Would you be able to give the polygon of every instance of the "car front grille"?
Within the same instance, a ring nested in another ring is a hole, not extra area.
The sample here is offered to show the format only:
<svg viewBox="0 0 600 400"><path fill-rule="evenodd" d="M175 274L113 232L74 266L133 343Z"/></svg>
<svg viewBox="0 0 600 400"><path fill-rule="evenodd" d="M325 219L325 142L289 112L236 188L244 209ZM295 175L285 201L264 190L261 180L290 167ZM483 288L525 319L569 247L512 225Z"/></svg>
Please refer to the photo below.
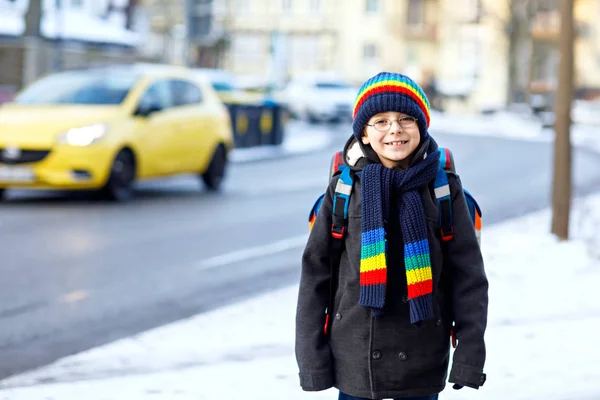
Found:
<svg viewBox="0 0 600 400"><path fill-rule="evenodd" d="M11 164L17 164L37 162L42 160L51 152L48 150L26 150L10 148L0 148L0 163Z"/></svg>

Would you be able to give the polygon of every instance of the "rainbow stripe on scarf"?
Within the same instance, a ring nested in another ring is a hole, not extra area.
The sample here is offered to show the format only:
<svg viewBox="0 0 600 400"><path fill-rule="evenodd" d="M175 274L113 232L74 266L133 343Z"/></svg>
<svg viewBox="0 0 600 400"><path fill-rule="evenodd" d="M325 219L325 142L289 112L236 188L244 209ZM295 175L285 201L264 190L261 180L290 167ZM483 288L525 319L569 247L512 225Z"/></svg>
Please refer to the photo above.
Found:
<svg viewBox="0 0 600 400"><path fill-rule="evenodd" d="M408 296L409 300L428 295L432 293L432 273L430 255L430 251L427 238L426 239L416 242L405 243L404 248L404 258L408 289Z"/></svg>
<svg viewBox="0 0 600 400"><path fill-rule="evenodd" d="M385 229L381 227L362 233L361 259L360 264L360 280L361 292L363 289L372 293L372 295L379 299L385 296L385 289L387 273L386 268L386 250ZM378 302L374 305L383 308L384 302Z"/></svg>
<svg viewBox="0 0 600 400"><path fill-rule="evenodd" d="M399 74L380 74L378 77L370 81L360 89L355 102L353 112L353 118L356 118L358 111L364 102L370 97L379 93L396 93L408 96L414 100L423 112L426 118L426 125L430 126L430 104L425 94L419 86L413 81Z"/></svg>

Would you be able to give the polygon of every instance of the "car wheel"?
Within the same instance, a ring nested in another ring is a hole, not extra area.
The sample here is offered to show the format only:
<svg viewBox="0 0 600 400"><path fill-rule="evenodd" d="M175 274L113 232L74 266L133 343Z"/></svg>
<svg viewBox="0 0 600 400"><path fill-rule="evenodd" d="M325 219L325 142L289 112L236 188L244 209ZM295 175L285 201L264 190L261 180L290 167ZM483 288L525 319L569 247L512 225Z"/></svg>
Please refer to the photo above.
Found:
<svg viewBox="0 0 600 400"><path fill-rule="evenodd" d="M111 167L109 178L103 190L104 197L109 200L124 202L131 200L134 196L134 185L136 174L136 168L134 154L129 150L124 149L119 152L115 158Z"/></svg>
<svg viewBox="0 0 600 400"><path fill-rule="evenodd" d="M215 191L219 189L225 176L226 169L227 163L227 158L226 151L223 145L219 145L215 151L212 159L210 164L208 168L204 174L202 174L202 178L207 188L212 191Z"/></svg>

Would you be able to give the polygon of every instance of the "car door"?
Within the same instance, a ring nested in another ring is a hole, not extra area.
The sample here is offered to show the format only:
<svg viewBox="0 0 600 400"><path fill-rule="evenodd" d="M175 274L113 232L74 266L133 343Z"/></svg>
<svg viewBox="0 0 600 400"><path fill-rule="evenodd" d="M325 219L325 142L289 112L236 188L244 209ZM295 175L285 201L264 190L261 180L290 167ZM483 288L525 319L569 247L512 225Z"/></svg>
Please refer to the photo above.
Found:
<svg viewBox="0 0 600 400"><path fill-rule="evenodd" d="M209 120L208 120L210 112L204 105L204 101L201 89L193 82L181 79L171 81L175 105L173 111L176 116L176 126L174 134L179 161L177 167L180 172L200 172L199 167L204 159L212 154L209 135L210 131Z"/></svg>
<svg viewBox="0 0 600 400"><path fill-rule="evenodd" d="M151 177L172 174L176 169L176 147L173 138L175 132L176 118L173 113L173 98L170 84L168 80L158 80L151 84L140 98L136 112L137 118L136 137L141 154L139 168L141 177Z"/></svg>

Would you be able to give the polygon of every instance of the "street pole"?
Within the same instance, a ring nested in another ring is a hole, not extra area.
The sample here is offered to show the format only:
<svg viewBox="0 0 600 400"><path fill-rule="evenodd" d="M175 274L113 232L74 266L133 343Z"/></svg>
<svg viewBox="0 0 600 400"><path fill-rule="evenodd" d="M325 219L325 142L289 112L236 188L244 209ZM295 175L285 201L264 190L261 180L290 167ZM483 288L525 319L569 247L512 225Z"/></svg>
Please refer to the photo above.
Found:
<svg viewBox="0 0 600 400"><path fill-rule="evenodd" d="M62 35L63 23L63 4L62 0L55 0L55 9L56 7L55 16L55 45L53 61L53 66L54 72L58 72L62 70L63 66L63 45L62 41L63 39Z"/></svg>
<svg viewBox="0 0 600 400"><path fill-rule="evenodd" d="M574 21L573 11L574 5L574 0L560 0L561 29L559 40L559 49L560 55L558 88L556 93L555 108L556 121L554 126L556 134L555 138L554 157L553 191L552 200L553 204L552 225L552 232L561 240L568 240L569 234L569 223L572 187L572 179L571 175L572 163L570 136L571 118L571 107L574 90Z"/></svg>
<svg viewBox="0 0 600 400"><path fill-rule="evenodd" d="M530 89L525 86L529 83L526 78L528 72L523 72L530 66L530 62L524 62L528 49L532 45L530 28L531 24L531 0L509 0L509 21L508 25L509 29L508 36L509 41L508 70L507 105L516 102L523 102L526 100L521 96Z"/></svg>
<svg viewBox="0 0 600 400"><path fill-rule="evenodd" d="M25 20L26 24L24 36L24 61L23 72L21 81L21 85L25 86L29 84L39 77L44 72L43 63L43 52L40 35L40 30L42 11L42 7L41 0L30 0L29 7L26 13Z"/></svg>

